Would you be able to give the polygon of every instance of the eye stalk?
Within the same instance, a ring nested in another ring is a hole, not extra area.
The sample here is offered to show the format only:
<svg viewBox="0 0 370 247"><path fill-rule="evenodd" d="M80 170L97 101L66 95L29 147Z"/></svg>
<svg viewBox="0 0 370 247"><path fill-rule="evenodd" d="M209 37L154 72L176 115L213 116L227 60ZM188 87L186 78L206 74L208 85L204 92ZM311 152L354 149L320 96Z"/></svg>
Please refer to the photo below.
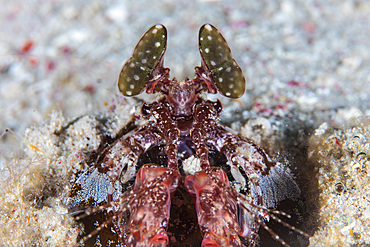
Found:
<svg viewBox="0 0 370 247"><path fill-rule="evenodd" d="M166 50L167 42L167 30L163 25L158 24L151 27L141 38L137 44L131 56L122 67L118 80L118 86L121 93L125 96L134 96L139 94L147 87L150 91L151 85L158 81L168 77L169 69L163 68L163 57Z"/></svg>
<svg viewBox="0 0 370 247"><path fill-rule="evenodd" d="M209 88L211 93L216 93L214 87L216 86L219 92L223 95L232 98L239 98L245 93L245 79L242 71L238 64L233 57L230 49L226 41L217 28L210 24L205 24L200 28L199 35L199 49L201 56L201 67L196 67L196 72L200 78L206 82Z"/></svg>
<svg viewBox="0 0 370 247"><path fill-rule="evenodd" d="M193 110L193 106L198 98L198 94L196 93L195 88L193 81L190 81L186 82L172 83L170 89L169 87L168 93L166 97L172 109L174 115L177 116L189 116Z"/></svg>

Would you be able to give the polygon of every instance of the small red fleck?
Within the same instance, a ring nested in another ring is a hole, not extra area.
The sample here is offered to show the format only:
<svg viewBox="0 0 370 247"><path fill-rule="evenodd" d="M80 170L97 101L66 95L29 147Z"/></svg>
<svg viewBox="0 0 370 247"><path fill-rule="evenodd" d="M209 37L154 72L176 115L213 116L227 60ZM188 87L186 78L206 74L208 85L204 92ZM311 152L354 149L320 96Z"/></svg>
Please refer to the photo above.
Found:
<svg viewBox="0 0 370 247"><path fill-rule="evenodd" d="M64 55L70 55L72 52L71 48L67 46L64 46L60 49L61 51Z"/></svg>
<svg viewBox="0 0 370 247"><path fill-rule="evenodd" d="M75 157L78 158L81 156L78 154L76 154Z"/></svg>
<svg viewBox="0 0 370 247"><path fill-rule="evenodd" d="M333 139L334 139L336 144L341 147L341 145L337 138L338 137L333 137Z"/></svg>
<svg viewBox="0 0 370 247"><path fill-rule="evenodd" d="M63 162L59 161L58 164L61 164Z"/></svg>
<svg viewBox="0 0 370 247"><path fill-rule="evenodd" d="M13 209L12 212L13 213L17 210Z"/></svg>
<svg viewBox="0 0 370 247"><path fill-rule="evenodd" d="M283 111L287 110L287 107L284 105L279 104L275 107L278 109L285 110Z"/></svg>
<svg viewBox="0 0 370 247"><path fill-rule="evenodd" d="M307 22L303 24L303 29L307 31L309 33L313 33L315 31L315 27L313 23L309 22Z"/></svg>
<svg viewBox="0 0 370 247"><path fill-rule="evenodd" d="M135 119L140 120L140 116L136 115L134 115Z"/></svg>
<svg viewBox="0 0 370 247"><path fill-rule="evenodd" d="M95 94L96 93L96 89L95 86L91 85L92 84L88 84L84 86L83 91L85 91L91 94Z"/></svg>
<svg viewBox="0 0 370 247"><path fill-rule="evenodd" d="M272 112L270 107L266 107L266 108L259 109L261 110L258 112L263 113L271 113Z"/></svg>
<svg viewBox="0 0 370 247"><path fill-rule="evenodd" d="M39 60L34 56L30 56L28 60L30 64L30 65L35 66L37 66L39 62Z"/></svg>
<svg viewBox="0 0 370 247"><path fill-rule="evenodd" d="M23 54L30 52L34 46L35 45L33 40L30 39L26 41L21 48L20 53Z"/></svg>
<svg viewBox="0 0 370 247"><path fill-rule="evenodd" d="M301 87L302 86L302 82L297 81L293 80L289 80L291 81L288 81L288 85L291 86L296 86Z"/></svg>
<svg viewBox="0 0 370 247"><path fill-rule="evenodd" d="M47 70L50 71L54 70L55 68L55 62L51 60L48 60L47 63Z"/></svg>
<svg viewBox="0 0 370 247"><path fill-rule="evenodd" d="M254 105L254 106L258 108L263 104L259 102L255 102Z"/></svg>
<svg viewBox="0 0 370 247"><path fill-rule="evenodd" d="M331 181L330 177L328 181L331 182L332 180Z"/></svg>
<svg viewBox="0 0 370 247"><path fill-rule="evenodd" d="M306 83L299 81L294 80L290 80L290 82L289 80L287 84L290 86L297 87L311 88L309 86L309 85L306 84Z"/></svg>

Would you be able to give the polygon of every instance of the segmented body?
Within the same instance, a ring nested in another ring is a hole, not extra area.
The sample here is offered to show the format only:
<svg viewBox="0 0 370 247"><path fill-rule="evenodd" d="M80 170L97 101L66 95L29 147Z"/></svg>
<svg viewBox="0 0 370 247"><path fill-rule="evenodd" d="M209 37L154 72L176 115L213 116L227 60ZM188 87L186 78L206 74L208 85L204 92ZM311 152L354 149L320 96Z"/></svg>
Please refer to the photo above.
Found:
<svg viewBox="0 0 370 247"><path fill-rule="evenodd" d="M200 231L202 246L231 246L254 245L259 227L263 225L276 239L280 238L263 223L267 216L281 222L268 208L286 198L296 198L299 194L299 188L286 170L270 161L265 152L251 141L235 133L218 122L222 109L221 102L205 100L199 95L203 92L212 93L220 93L231 98L237 98L243 95L245 90L245 80L241 69L232 56L230 49L222 35L210 23L201 27L199 34L199 48L202 60L201 66L196 68L196 79L179 82L169 79L169 69L163 67L163 58L166 48L167 31L163 25L154 25L142 37L135 48L132 56L123 66L117 85L124 96L133 96L145 91L149 93L160 93L164 96L151 104L144 103L141 112L147 123L131 131L118 138L101 151L89 170L80 176L76 183L79 188L71 198L75 205L80 202L92 197L95 202L103 206L89 209L80 219L104 209L109 216L107 221L100 224L93 233L83 238L80 242L86 242L90 237L110 224L117 237L117 244L132 246L166 246L172 244L179 245L180 236L176 236L176 231L169 230L171 215L171 202L176 201L174 193L187 191L188 195L177 201L190 208L191 200L195 202L196 220L192 223L182 222L187 228L186 238L195 239L194 232ZM187 245L198 246L199 242ZM279 240L281 244L286 244L283 240ZM132 186L125 186L131 181ZM285 223L291 229L298 231Z"/></svg>

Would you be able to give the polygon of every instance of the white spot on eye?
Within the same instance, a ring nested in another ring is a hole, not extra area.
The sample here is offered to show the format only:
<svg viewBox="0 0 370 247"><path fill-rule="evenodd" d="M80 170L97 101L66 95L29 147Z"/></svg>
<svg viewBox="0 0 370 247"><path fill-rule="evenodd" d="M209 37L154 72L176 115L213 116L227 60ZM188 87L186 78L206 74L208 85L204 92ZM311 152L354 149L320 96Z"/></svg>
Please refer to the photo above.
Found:
<svg viewBox="0 0 370 247"><path fill-rule="evenodd" d="M212 59L210 62L212 66L215 66L216 64Z"/></svg>
<svg viewBox="0 0 370 247"><path fill-rule="evenodd" d="M157 47L161 46L160 45L160 42L156 42L155 45Z"/></svg>
<svg viewBox="0 0 370 247"><path fill-rule="evenodd" d="M209 31L213 30L212 29L212 26L209 24L207 24L203 27Z"/></svg>
<svg viewBox="0 0 370 247"><path fill-rule="evenodd" d="M234 88L234 84L229 84L229 89L230 89Z"/></svg>
<svg viewBox="0 0 370 247"><path fill-rule="evenodd" d="M130 82L131 80L130 76L129 78L128 76L126 79L127 82Z"/></svg>
<svg viewBox="0 0 370 247"><path fill-rule="evenodd" d="M162 25L158 24L154 27L158 29L162 29L164 27Z"/></svg>
<svg viewBox="0 0 370 247"><path fill-rule="evenodd" d="M212 40L212 36L208 35L207 38L208 40Z"/></svg>
<svg viewBox="0 0 370 247"><path fill-rule="evenodd" d="M129 65L129 67L133 68L135 65L132 61Z"/></svg>
<svg viewBox="0 0 370 247"><path fill-rule="evenodd" d="M135 85L134 84L130 84L129 88L130 86L130 89L134 89L135 87Z"/></svg>
<svg viewBox="0 0 370 247"><path fill-rule="evenodd" d="M237 92L236 88L233 92L236 94Z"/></svg>
<svg viewBox="0 0 370 247"><path fill-rule="evenodd" d="M223 70L223 67L219 67L218 70L219 71Z"/></svg>
<svg viewBox="0 0 370 247"><path fill-rule="evenodd" d="M204 51L207 53L209 53L209 48L205 48Z"/></svg>
<svg viewBox="0 0 370 247"><path fill-rule="evenodd" d="M226 72L230 72L231 71L231 67L228 67L226 70Z"/></svg>
<svg viewBox="0 0 370 247"><path fill-rule="evenodd" d="M158 32L157 26L155 29L153 29L152 33L155 34Z"/></svg>
<svg viewBox="0 0 370 247"><path fill-rule="evenodd" d="M153 59L156 59L158 57L154 56L153 55Z"/></svg>
<svg viewBox="0 0 370 247"><path fill-rule="evenodd" d="M145 53L150 53L151 51L150 50L146 50Z"/></svg>
<svg viewBox="0 0 370 247"><path fill-rule="evenodd" d="M141 62L142 63L144 64L148 61L146 59L142 59Z"/></svg>
<svg viewBox="0 0 370 247"><path fill-rule="evenodd" d="M234 81L234 77L230 77L229 79L230 81Z"/></svg>
<svg viewBox="0 0 370 247"><path fill-rule="evenodd" d="M145 71L145 68L141 66L140 65L140 69L144 71Z"/></svg>
<svg viewBox="0 0 370 247"><path fill-rule="evenodd" d="M135 79L136 81L140 79L141 78L137 75L134 75L133 79L134 77L134 81Z"/></svg>
<svg viewBox="0 0 370 247"><path fill-rule="evenodd" d="M232 94L230 92L225 92L227 93L224 95L229 96Z"/></svg>
<svg viewBox="0 0 370 247"><path fill-rule="evenodd" d="M162 34L162 38L165 38L167 36L163 35Z"/></svg>
<svg viewBox="0 0 370 247"><path fill-rule="evenodd" d="M200 37L200 41L203 41L204 38L202 37Z"/></svg>
<svg viewBox="0 0 370 247"><path fill-rule="evenodd" d="M126 95L130 96L131 94L132 96L132 92L130 91L126 91Z"/></svg>
<svg viewBox="0 0 370 247"><path fill-rule="evenodd" d="M224 79L220 77L218 80L220 82L224 81L222 80Z"/></svg>

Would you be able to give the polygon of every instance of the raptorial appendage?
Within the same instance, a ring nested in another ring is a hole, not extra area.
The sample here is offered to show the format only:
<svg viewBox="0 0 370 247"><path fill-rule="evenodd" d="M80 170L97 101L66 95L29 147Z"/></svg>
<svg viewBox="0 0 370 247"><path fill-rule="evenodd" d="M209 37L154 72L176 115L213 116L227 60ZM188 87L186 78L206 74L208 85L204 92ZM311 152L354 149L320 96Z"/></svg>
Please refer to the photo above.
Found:
<svg viewBox="0 0 370 247"><path fill-rule="evenodd" d="M128 223L125 227L128 231L128 236L126 241L128 246L136 246L140 247L153 246L167 246L169 240L166 232L170 216L171 197L177 188L180 182L180 175L178 172L159 167L151 167L149 164L142 167L138 172L133 190L135 194L129 202L130 217Z"/></svg>
<svg viewBox="0 0 370 247"><path fill-rule="evenodd" d="M185 186L188 192L196 198L196 206L198 221L203 237L202 246L243 246L238 236L241 232L237 216L237 202L235 198L229 194L225 188L231 189L227 176L223 170L219 168L213 168L210 175L204 172L198 172L194 175L186 177L185 182ZM215 178L224 185L221 187L215 182Z"/></svg>

